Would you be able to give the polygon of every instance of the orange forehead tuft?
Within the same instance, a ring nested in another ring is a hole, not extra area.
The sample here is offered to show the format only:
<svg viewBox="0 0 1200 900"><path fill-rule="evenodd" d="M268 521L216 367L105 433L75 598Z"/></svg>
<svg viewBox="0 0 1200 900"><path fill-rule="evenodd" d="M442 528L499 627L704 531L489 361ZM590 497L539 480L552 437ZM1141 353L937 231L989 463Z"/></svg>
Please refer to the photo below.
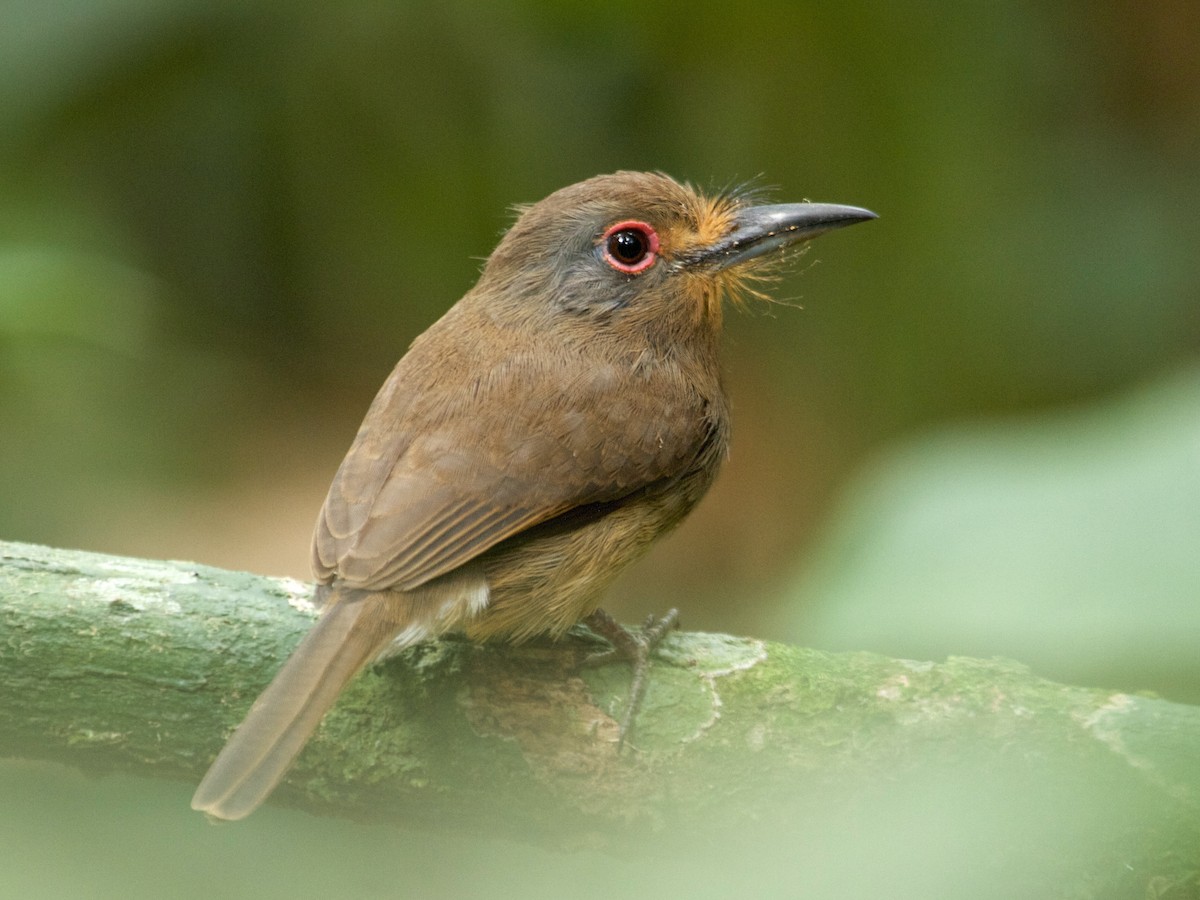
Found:
<svg viewBox="0 0 1200 900"><path fill-rule="evenodd" d="M713 245L727 236L738 212L752 200L753 194L736 191L709 197L694 192L690 199L690 210L666 229L662 239L667 255L686 255L690 252ZM697 299L697 313L719 322L725 300L743 308L751 298L771 299L753 283L774 280L771 272L779 261L773 257L765 257L760 260L722 270L715 275L702 270L691 276Z"/></svg>
<svg viewBox="0 0 1200 900"><path fill-rule="evenodd" d="M665 250L670 255L685 255L696 249L710 246L725 236L729 231L735 215L741 204L734 198L723 196L709 198L693 193L687 200L688 209L682 210L683 214L666 225L661 236Z"/></svg>

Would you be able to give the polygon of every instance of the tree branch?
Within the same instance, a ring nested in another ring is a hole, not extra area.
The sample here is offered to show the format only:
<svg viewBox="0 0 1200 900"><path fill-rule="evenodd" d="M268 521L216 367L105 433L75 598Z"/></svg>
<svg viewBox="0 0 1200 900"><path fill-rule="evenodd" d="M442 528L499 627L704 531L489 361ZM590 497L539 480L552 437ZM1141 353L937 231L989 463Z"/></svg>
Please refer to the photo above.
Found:
<svg viewBox="0 0 1200 900"><path fill-rule="evenodd" d="M968 771L992 777L1080 779L1080 790L1094 791L1094 777L1127 787L1159 811L1175 810L1194 836L1200 785L1200 709L1159 700L1053 684L1010 661L955 658L933 665L861 653L835 654L712 634L676 634L663 643L630 751L615 753L616 722L628 683L626 667L579 671L580 660L596 645L585 636L515 648L446 640L411 649L367 671L345 693L272 801L349 817L491 833L550 843L620 846L662 829L694 837L815 807L923 772ZM150 561L0 542L0 755L61 761L92 771L120 770L195 781L312 620L309 585L184 563Z"/></svg>

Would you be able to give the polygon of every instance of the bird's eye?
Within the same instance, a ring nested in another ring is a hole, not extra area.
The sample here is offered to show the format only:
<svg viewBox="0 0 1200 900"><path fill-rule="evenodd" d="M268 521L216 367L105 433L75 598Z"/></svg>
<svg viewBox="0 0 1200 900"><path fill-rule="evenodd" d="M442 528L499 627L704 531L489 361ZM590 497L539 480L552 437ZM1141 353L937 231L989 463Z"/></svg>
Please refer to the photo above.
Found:
<svg viewBox="0 0 1200 900"><path fill-rule="evenodd" d="M608 228L603 235L601 244L603 257L607 263L620 272L634 274L645 270L654 263L659 249L658 235L651 226L642 221L621 221Z"/></svg>

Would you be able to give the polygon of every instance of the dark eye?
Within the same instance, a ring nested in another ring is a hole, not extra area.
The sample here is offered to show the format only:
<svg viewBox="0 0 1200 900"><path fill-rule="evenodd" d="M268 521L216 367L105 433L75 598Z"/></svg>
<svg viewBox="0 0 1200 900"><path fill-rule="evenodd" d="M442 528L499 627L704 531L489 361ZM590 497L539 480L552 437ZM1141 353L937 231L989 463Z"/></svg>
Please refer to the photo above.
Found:
<svg viewBox="0 0 1200 900"><path fill-rule="evenodd" d="M603 257L611 266L619 271L630 274L641 272L653 264L659 249L659 242L657 234L651 226L642 221L620 221L607 229L602 238Z"/></svg>

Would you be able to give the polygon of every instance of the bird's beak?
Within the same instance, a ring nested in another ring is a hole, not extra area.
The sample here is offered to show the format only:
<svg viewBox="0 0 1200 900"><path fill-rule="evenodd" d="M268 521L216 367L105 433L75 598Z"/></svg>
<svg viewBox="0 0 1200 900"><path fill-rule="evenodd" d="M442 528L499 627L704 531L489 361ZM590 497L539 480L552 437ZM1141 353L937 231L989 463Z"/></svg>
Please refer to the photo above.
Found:
<svg viewBox="0 0 1200 900"><path fill-rule="evenodd" d="M721 240L696 252L684 261L687 266L697 265L721 270L774 251L780 250L838 228L877 218L875 213L859 207L818 203L799 203L747 207L736 214L730 232Z"/></svg>

